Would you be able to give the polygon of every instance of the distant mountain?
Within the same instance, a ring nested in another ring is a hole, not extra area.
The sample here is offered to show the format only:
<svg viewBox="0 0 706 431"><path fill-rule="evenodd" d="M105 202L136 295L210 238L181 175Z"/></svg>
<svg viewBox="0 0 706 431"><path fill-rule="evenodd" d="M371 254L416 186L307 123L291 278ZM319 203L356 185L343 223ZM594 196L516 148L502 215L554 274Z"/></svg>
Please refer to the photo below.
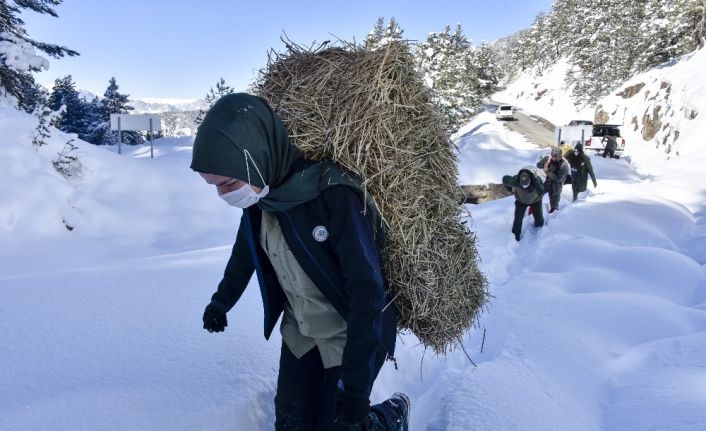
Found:
<svg viewBox="0 0 706 431"><path fill-rule="evenodd" d="M77 91L79 95L79 98L81 98L88 102L90 102L96 98L97 96L99 99L103 97L102 96L98 96L94 93L88 90L77 88Z"/></svg>
<svg viewBox="0 0 706 431"><path fill-rule="evenodd" d="M147 113L154 114L159 114L162 119L162 132L164 136L187 136L194 135L196 131L196 125L195 120L200 109L206 109L208 104L202 99L176 99L145 98L141 99L131 99L129 104L136 109L130 113L137 114Z"/></svg>
<svg viewBox="0 0 706 431"><path fill-rule="evenodd" d="M162 132L164 136L170 136L174 137L195 135L197 127L195 121L200 109L207 109L207 103L202 99L153 98L143 98L141 99L129 99L129 105L135 108L130 114L159 114L162 119ZM90 102L97 97L102 100L102 95L97 95L91 91L79 88L77 90L81 99Z"/></svg>
<svg viewBox="0 0 706 431"><path fill-rule="evenodd" d="M135 108L134 113L157 113L172 112L195 111L206 108L206 102L201 99L176 99L146 98L141 99L131 99L129 104Z"/></svg>

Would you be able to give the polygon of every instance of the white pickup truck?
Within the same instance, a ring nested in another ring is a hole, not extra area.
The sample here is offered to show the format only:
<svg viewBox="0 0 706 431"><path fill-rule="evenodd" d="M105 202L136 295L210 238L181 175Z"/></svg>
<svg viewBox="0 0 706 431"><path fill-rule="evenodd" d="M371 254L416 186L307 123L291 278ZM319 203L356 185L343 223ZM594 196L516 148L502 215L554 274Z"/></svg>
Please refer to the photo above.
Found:
<svg viewBox="0 0 706 431"><path fill-rule="evenodd" d="M600 124L602 125L593 125L593 128L591 138L584 143L584 151L588 152L589 150L597 152L602 152L605 148L607 140L607 136L613 136L617 143L616 154L623 152L625 145L625 139L621 137L620 132L619 125Z"/></svg>
<svg viewBox="0 0 706 431"><path fill-rule="evenodd" d="M578 143L583 143L585 151L603 152L607 140L606 136L611 135L616 139L617 143L616 153L623 152L625 145L625 139L620 136L620 125L600 124L592 124L588 121L584 121L574 120L567 125L556 129L555 135L556 141L560 146L567 145L573 147Z"/></svg>

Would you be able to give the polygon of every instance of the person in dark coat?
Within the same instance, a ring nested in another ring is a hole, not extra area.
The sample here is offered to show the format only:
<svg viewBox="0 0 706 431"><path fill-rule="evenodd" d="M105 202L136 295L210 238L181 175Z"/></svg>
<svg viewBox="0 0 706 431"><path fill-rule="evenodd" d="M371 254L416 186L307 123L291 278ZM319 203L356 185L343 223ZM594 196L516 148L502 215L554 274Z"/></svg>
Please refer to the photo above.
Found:
<svg viewBox="0 0 706 431"><path fill-rule="evenodd" d="M604 151L602 155L603 159L610 155L610 158L615 158L615 154L618 145L615 137L609 134L604 137L605 142L605 146Z"/></svg>
<svg viewBox="0 0 706 431"><path fill-rule="evenodd" d="M587 190L588 177L590 174L593 184L593 188L597 187L597 183L590 157L584 153L582 144L578 142L573 151L566 156L566 159L570 166L571 170L573 201L577 201L578 194Z"/></svg>
<svg viewBox="0 0 706 431"><path fill-rule="evenodd" d="M385 230L374 202L365 192L359 179L333 162L308 160L291 144L284 124L262 98L243 93L223 96L208 112L195 137L191 168L217 189L219 195L231 206L242 208L242 215L235 243L223 277L204 312L202 326L210 332L222 332L227 326L226 314L237 303L253 274L257 276L263 301L264 315L264 336L268 339L281 314L282 345L275 403L275 430L407 430L410 404L407 395L397 393L389 400L371 407L369 397L375 379L386 358L393 358L396 333L396 307L386 293L387 285L378 252L385 245Z"/></svg>
<svg viewBox="0 0 706 431"><path fill-rule="evenodd" d="M562 191L566 178L569 173L570 169L568 162L563 157L560 148L552 148L550 154L542 158L537 164L537 168L543 169L546 176L545 185L545 189L549 195L550 203L550 208L549 212L552 213L558 209Z"/></svg>
<svg viewBox="0 0 706 431"><path fill-rule="evenodd" d="M537 174L534 168L530 166L522 169L514 176L507 175L503 177L502 181L507 190L515 194L515 209L512 230L516 240L520 241L521 229L525 212L529 206L533 215L535 227L541 227L544 223L542 204L542 199L545 192L542 179Z"/></svg>

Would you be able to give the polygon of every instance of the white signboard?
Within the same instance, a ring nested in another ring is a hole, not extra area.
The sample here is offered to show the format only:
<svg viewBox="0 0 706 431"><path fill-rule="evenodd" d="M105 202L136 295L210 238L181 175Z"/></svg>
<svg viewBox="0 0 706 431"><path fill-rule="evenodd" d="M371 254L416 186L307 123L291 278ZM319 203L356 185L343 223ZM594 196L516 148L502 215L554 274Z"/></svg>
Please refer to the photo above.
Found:
<svg viewBox="0 0 706 431"><path fill-rule="evenodd" d="M161 119L159 115L147 114L136 114L132 115L128 114L110 114L111 124L111 130L134 131L161 131ZM152 120L152 124L150 128L150 118Z"/></svg>

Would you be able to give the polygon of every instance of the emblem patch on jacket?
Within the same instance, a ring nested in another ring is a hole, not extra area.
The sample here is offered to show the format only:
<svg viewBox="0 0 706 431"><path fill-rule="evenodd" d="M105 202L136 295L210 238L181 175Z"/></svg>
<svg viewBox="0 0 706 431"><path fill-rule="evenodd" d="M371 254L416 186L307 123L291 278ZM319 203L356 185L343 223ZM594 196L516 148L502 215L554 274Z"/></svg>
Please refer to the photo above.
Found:
<svg viewBox="0 0 706 431"><path fill-rule="evenodd" d="M322 226L316 226L313 230L312 234L314 239L318 242L322 242L326 240L329 236L329 233L326 227Z"/></svg>

